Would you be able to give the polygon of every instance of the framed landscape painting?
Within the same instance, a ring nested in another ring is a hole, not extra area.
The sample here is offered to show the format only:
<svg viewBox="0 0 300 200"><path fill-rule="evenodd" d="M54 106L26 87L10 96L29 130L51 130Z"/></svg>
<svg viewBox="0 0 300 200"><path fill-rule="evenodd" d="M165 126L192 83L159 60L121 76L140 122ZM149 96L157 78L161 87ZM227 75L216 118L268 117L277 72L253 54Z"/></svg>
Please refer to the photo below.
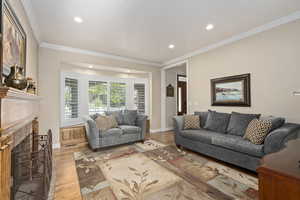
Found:
<svg viewBox="0 0 300 200"><path fill-rule="evenodd" d="M211 80L211 92L212 106L233 106L250 107L251 105L250 78L250 74L245 74L241 75L227 77L214 79Z"/></svg>
<svg viewBox="0 0 300 200"><path fill-rule="evenodd" d="M20 23L11 6L7 2L6 0L0 0L1 4L1 12L2 10L1 17L2 29L1 31L3 36L2 43L2 47L1 51L2 59L1 68L2 66L2 72L4 76L7 76L10 71L10 66L17 65L23 68L23 72L25 77L26 65L26 34Z"/></svg>

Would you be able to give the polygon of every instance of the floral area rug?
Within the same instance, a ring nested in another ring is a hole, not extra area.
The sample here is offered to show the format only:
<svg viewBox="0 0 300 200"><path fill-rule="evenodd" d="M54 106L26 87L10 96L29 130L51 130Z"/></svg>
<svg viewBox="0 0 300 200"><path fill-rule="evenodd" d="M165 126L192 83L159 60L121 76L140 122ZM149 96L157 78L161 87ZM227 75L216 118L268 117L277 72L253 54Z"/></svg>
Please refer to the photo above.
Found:
<svg viewBox="0 0 300 200"><path fill-rule="evenodd" d="M115 147L106 150L95 152L88 150L74 153L76 165L82 197L85 200L195 200L258 199L258 179L215 162L208 160L200 155L189 153L179 150L176 146L163 144L153 140L148 140L144 144L140 143L125 146Z"/></svg>

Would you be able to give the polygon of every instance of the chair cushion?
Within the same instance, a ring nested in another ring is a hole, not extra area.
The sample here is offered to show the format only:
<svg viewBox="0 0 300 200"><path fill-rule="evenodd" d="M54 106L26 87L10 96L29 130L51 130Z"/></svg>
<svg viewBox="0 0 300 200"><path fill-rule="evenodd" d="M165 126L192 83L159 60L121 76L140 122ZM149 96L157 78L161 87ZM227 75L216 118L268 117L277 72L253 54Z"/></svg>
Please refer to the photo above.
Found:
<svg viewBox="0 0 300 200"><path fill-rule="evenodd" d="M118 137L122 135L123 131L119 128L113 128L111 129L110 129L106 131L102 132L100 130L100 138L111 137Z"/></svg>
<svg viewBox="0 0 300 200"><path fill-rule="evenodd" d="M230 134L240 136L244 136L247 128L250 122L254 119L258 119L260 116L260 114L246 114L234 112L232 112L227 130L227 133Z"/></svg>
<svg viewBox="0 0 300 200"><path fill-rule="evenodd" d="M223 147L228 149L233 150L237 152L244 153L253 156L260 157L264 156L264 150L263 145L256 145L244 139L240 136L238 136L226 134L227 135L222 135L217 137L213 137L212 140L212 144L218 146Z"/></svg>
<svg viewBox="0 0 300 200"><path fill-rule="evenodd" d="M199 129L201 130L186 130L182 131L182 132L181 136L189 139L198 141L203 143L210 144L212 143L212 137L216 137L220 135L224 135L221 133L219 133L203 129Z"/></svg>
<svg viewBox="0 0 300 200"><path fill-rule="evenodd" d="M205 124L204 128L209 130L221 133L226 133L226 132L230 118L230 114L226 113L221 113L214 111L209 110L209 112L206 123Z"/></svg>
<svg viewBox="0 0 300 200"><path fill-rule="evenodd" d="M123 134L140 134L141 132L141 128L136 126L122 125L121 125L118 127L122 130Z"/></svg>
<svg viewBox="0 0 300 200"><path fill-rule="evenodd" d="M137 115L137 110L124 110L123 113L123 121L121 125L127 125L134 126L136 125Z"/></svg>
<svg viewBox="0 0 300 200"><path fill-rule="evenodd" d="M208 114L208 112L196 112L193 114L201 116L200 117L200 127L203 128L204 128L205 124L207 120Z"/></svg>

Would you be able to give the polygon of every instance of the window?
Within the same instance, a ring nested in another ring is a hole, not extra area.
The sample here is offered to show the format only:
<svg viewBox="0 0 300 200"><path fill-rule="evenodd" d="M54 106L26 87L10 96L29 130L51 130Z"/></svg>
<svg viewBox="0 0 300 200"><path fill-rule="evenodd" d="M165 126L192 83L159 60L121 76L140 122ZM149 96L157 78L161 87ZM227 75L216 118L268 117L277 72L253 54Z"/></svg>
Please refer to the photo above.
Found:
<svg viewBox="0 0 300 200"><path fill-rule="evenodd" d="M71 119L77 119L79 116L79 105L78 84L78 80L76 79L69 78L65 78L65 82L64 105L64 119L68 120Z"/></svg>
<svg viewBox="0 0 300 200"><path fill-rule="evenodd" d="M148 105L149 99L149 92L148 81L147 79L131 78L105 77L62 71L61 74L61 118L61 126L64 127L82 124L87 116L97 113L103 114L106 111L110 111L128 109L130 110L137 109L139 113L148 115L149 109Z"/></svg>
<svg viewBox="0 0 300 200"><path fill-rule="evenodd" d="M118 109L123 108L126 106L126 84L124 83L111 82L110 85L110 108L114 109Z"/></svg>
<svg viewBox="0 0 300 200"><path fill-rule="evenodd" d="M108 89L108 85L107 82L95 81L89 81L89 90L88 88L89 94L89 114L102 113L106 110L107 110Z"/></svg>
<svg viewBox="0 0 300 200"><path fill-rule="evenodd" d="M134 101L136 108L137 109L139 113L144 114L145 112L145 84L136 84L138 83L134 84Z"/></svg>

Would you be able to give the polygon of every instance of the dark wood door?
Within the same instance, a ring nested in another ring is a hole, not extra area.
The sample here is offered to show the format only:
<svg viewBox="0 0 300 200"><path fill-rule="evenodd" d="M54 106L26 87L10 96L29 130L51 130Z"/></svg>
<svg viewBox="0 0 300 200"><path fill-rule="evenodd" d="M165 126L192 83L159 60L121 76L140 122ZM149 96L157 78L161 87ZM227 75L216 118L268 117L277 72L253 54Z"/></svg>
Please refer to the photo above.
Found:
<svg viewBox="0 0 300 200"><path fill-rule="evenodd" d="M184 75L178 75L177 78L177 115L183 115L187 113L187 87L186 76Z"/></svg>

